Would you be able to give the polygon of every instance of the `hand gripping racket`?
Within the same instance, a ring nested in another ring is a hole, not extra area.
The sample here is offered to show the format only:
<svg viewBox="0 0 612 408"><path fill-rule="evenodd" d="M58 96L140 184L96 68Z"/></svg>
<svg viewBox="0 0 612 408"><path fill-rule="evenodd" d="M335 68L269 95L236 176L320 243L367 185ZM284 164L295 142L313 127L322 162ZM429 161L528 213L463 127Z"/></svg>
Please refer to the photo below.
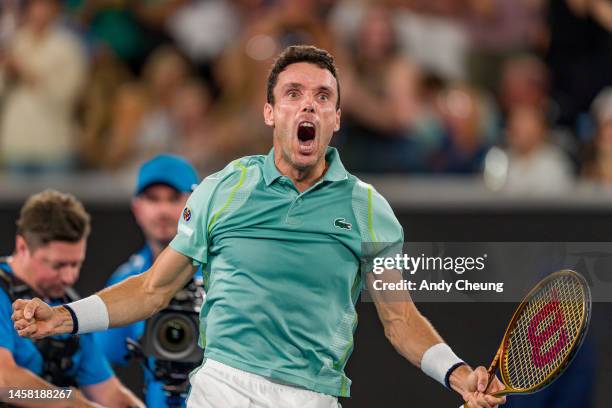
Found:
<svg viewBox="0 0 612 408"><path fill-rule="evenodd" d="M527 394L539 391L552 383L563 373L577 353L584 339L589 325L591 313L591 294L585 279L576 272L569 270L561 270L550 275L538 283L523 300L516 310L507 328L499 348L488 370L489 377L487 389L492 381L498 368L505 388L493 394L499 396L510 394ZM461 406L468 408L467 403Z"/></svg>

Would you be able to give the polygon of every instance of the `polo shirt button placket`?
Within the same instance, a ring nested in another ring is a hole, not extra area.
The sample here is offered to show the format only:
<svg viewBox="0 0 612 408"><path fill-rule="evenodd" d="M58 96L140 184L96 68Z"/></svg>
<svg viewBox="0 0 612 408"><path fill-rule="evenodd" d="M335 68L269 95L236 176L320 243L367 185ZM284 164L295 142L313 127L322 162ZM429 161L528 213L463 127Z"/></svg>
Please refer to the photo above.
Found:
<svg viewBox="0 0 612 408"><path fill-rule="evenodd" d="M299 218L292 216L292 213L301 205L303 200L301 196L300 197L298 193L298 196L295 197L291 203L286 216L285 220L286 224L293 226L298 226L302 225L302 221Z"/></svg>

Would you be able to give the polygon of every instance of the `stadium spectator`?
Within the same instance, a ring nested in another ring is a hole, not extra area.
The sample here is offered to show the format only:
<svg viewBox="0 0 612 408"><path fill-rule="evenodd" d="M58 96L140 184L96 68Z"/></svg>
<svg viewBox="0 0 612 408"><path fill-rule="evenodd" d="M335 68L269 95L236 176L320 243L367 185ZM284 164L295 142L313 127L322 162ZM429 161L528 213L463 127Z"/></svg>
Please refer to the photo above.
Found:
<svg viewBox="0 0 612 408"><path fill-rule="evenodd" d="M225 151L227 142L218 137L210 116L211 100L209 91L201 81L191 80L178 88L171 107L171 116L176 128L175 143L173 152L185 158L193 165L204 174L211 174L221 169L224 165L223 158L228 155Z"/></svg>
<svg viewBox="0 0 612 408"><path fill-rule="evenodd" d="M525 106L547 112L550 107L550 100L548 95L549 87L549 76L547 67L538 57L527 54L523 54L507 60L502 69L501 77L498 91L500 106L504 113L508 113L519 107Z"/></svg>
<svg viewBox="0 0 612 408"><path fill-rule="evenodd" d="M527 194L550 194L561 193L568 190L572 186L573 178L572 165L566 154L558 147L548 142L549 130L545 116L541 111L531 107L526 106L516 108L509 114L507 133L509 166L505 188L507 192Z"/></svg>
<svg viewBox="0 0 612 408"><path fill-rule="evenodd" d="M129 133L135 134L137 130L127 131L120 131L127 126L121 125L124 121L125 96L128 83L133 82L133 78L125 64L107 47L101 46L94 53L86 89L82 98L81 109L81 154L82 164L91 168L104 168L109 166L116 160L120 158L113 152L109 152L109 146L117 145L114 140L117 136L123 140L129 140ZM130 122L139 123L142 115L137 115L137 119ZM144 109L144 103L138 103L140 110ZM114 155L109 158L109 153Z"/></svg>
<svg viewBox="0 0 612 408"><path fill-rule="evenodd" d="M421 112L420 89L420 70L399 52L392 17L391 10L380 6L373 6L366 9L355 37L350 45L350 58L345 65L344 75L346 83L342 108L345 120L340 143L345 154L347 165L357 171L407 171L414 163L411 157L411 150L415 142L407 138L413 124ZM371 161L373 154L386 160Z"/></svg>
<svg viewBox="0 0 612 408"><path fill-rule="evenodd" d="M588 179L609 185L612 184L612 88L607 88L598 95L593 104L592 111L596 125L596 133L595 138L592 144L588 146L583 169L583 175Z"/></svg>
<svg viewBox="0 0 612 408"><path fill-rule="evenodd" d="M470 48L468 61L469 79L473 84L492 91L497 88L502 68L507 60L518 53L524 53L543 49L546 44L546 29L544 15L544 2L540 0L517 0L513 1L499 0L471 0L466 2L464 22L470 37Z"/></svg>
<svg viewBox="0 0 612 408"><path fill-rule="evenodd" d="M135 81L125 83L119 87L113 100L111 100L111 111L108 126L108 141L105 149L97 153L101 158L101 163L104 169L109 170L120 169L128 163L133 153L133 147L140 130L142 120L147 110L148 105L148 101L146 93L141 83Z"/></svg>
<svg viewBox="0 0 612 408"><path fill-rule="evenodd" d="M465 6L462 2L455 0L444 0L430 1L414 0L410 1L400 0L387 0L381 3L392 10L392 18L397 31L397 44L399 53L410 56L423 69L447 80L454 80L465 79L466 73L466 61L469 42L468 33L464 28L459 17L464 13ZM368 9L374 2L363 0L344 0L337 2L329 14L328 24L338 38L344 42L348 41L356 36L360 25Z"/></svg>
<svg viewBox="0 0 612 408"><path fill-rule="evenodd" d="M24 16L24 23L18 30L5 55L1 66L12 85L6 97L0 132L0 150L4 161L10 170L18 172L35 172L53 170L65 170L74 166L76 150L73 116L76 101L85 79L86 60L81 45L76 38L58 24L58 17L61 7L59 0L31 0L27 5Z"/></svg>
<svg viewBox="0 0 612 408"><path fill-rule="evenodd" d="M136 154L141 158L149 158L154 155L171 149L175 130L170 115L171 103L179 87L186 82L190 74L190 67L188 62L174 47L164 46L157 49L150 57L145 67L144 74L144 83L149 101L147 113L143 119L140 132L136 141Z"/></svg>
<svg viewBox="0 0 612 408"><path fill-rule="evenodd" d="M158 154L172 151L174 147L176 128L171 116L171 105L177 90L181 86L188 80L190 73L190 65L174 47L164 46L157 49L149 58L144 68L143 79L140 84L127 84L121 88L117 96L118 100L114 105L116 116L112 123L118 127L112 129L112 144L109 148L109 155L108 162L111 166L129 171L134 169L135 164L146 160Z"/></svg>
<svg viewBox="0 0 612 408"><path fill-rule="evenodd" d="M441 148L432 155L429 162L429 169L434 172L462 174L472 174L479 173L483 168L483 161L490 144L494 141L495 135L488 134L492 115L484 97L479 91L465 84L457 84L449 87L441 92L438 98L438 106L445 128L445 133Z"/></svg>
<svg viewBox="0 0 612 408"><path fill-rule="evenodd" d="M211 0L209 1L186 1L167 21L167 30L178 46L196 65L208 64L212 62L222 54L225 48L229 46L232 40L240 35L241 28L251 23L256 17L260 17L265 8L263 0L243 0L237 1Z"/></svg>
<svg viewBox="0 0 612 408"><path fill-rule="evenodd" d="M467 79L467 60L470 43L470 38L461 18L465 11L465 2L456 0L440 0L436 1L424 0L415 0L408 2L401 0L394 0L398 7L394 12L395 20L397 24L400 44L405 53L412 56L417 63L424 69L447 80L457 81Z"/></svg>

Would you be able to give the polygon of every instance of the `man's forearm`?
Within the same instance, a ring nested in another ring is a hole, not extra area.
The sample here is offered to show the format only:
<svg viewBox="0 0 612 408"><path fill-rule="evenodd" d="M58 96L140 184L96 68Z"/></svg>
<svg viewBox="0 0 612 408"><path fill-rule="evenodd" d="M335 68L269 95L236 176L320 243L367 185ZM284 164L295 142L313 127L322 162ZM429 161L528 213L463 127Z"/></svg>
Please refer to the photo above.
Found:
<svg viewBox="0 0 612 408"><path fill-rule="evenodd" d="M26 390L35 389L39 390L46 389L52 390L58 388L47 382L27 369L18 366L14 366L5 370L2 376L2 387L17 390ZM70 397L70 399L54 402L47 400L42 402L21 401L17 399L11 400L10 405L22 407L40 407L63 408L75 408L80 406L76 399ZM4 401L8 403L9 401Z"/></svg>
<svg viewBox="0 0 612 408"><path fill-rule="evenodd" d="M105 289L98 294L107 306L110 327L122 326L145 319L165 307L177 291L183 287L193 275L195 269L190 259L169 247L162 251L151 268L144 273L130 278L118 284Z"/></svg>
<svg viewBox="0 0 612 408"><path fill-rule="evenodd" d="M165 305L166 300L163 292L156 292L146 288L147 280L146 274L151 272L147 271L146 273L131 277L117 284L103 290L98 294L105 304L108 312L109 322L109 327L116 327L125 325L148 318Z"/></svg>
<svg viewBox="0 0 612 408"><path fill-rule="evenodd" d="M423 355L428 349L437 344L443 342L443 340L426 318L412 305L407 305L406 309L404 310L385 325L385 334L391 343L398 352L416 366L420 367L421 362Z"/></svg>
<svg viewBox="0 0 612 408"><path fill-rule="evenodd" d="M117 403L113 405L114 404L109 404L109 406L124 407L137 407L144 406L143 404L134 393L122 384L117 396Z"/></svg>
<svg viewBox="0 0 612 408"><path fill-rule="evenodd" d="M91 400L108 407L119 408L140 408L140 407L144 408L144 404L129 390L119 381L117 377L112 377L107 380L97 384L93 384L82 388L83 393Z"/></svg>
<svg viewBox="0 0 612 408"><path fill-rule="evenodd" d="M407 291L393 292L375 290L373 285L374 279L370 273L367 277L368 287L375 303L379 317L384 327L385 335L399 353L429 376L450 388L449 377L455 369L464 363L443 341L441 337L425 317L419 312ZM387 282L399 282L403 275L396 270L386 270L382 279Z"/></svg>
<svg viewBox="0 0 612 408"><path fill-rule="evenodd" d="M92 331L105 330L109 327L113 327L125 325L147 318L155 312L156 308L154 300L155 296L143 296L144 291L142 289L143 282L142 275L129 278L122 282L105 289L95 295L67 305L53 307L55 333L70 333L76 330L80 333ZM95 327L84 330L85 324ZM92 321L100 320L101 324ZM90 319L83 319L86 315Z"/></svg>
<svg viewBox="0 0 612 408"><path fill-rule="evenodd" d="M101 291L97 294L75 302L65 305L74 323L72 327L74 333L81 333L106 330L110 327L122 326L146 319L166 306L177 291L183 287L193 275L195 268L190 259L169 247L159 255L151 268L144 273L134 276ZM60 315L59 309L55 309L53 319L54 330L62 323L64 315Z"/></svg>

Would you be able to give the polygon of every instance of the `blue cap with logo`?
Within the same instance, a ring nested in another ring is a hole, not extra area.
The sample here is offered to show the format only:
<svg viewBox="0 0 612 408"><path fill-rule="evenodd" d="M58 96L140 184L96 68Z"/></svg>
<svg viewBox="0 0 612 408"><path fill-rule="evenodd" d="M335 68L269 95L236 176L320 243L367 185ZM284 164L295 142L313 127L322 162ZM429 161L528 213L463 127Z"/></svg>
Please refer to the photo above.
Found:
<svg viewBox="0 0 612 408"><path fill-rule="evenodd" d="M144 163L140 168L138 174L135 194L139 195L148 187L155 184L163 184L171 187L182 193L189 193L193 191L199 182L197 172L189 162L183 158L179 156L167 154L163 154L155 157Z"/></svg>

